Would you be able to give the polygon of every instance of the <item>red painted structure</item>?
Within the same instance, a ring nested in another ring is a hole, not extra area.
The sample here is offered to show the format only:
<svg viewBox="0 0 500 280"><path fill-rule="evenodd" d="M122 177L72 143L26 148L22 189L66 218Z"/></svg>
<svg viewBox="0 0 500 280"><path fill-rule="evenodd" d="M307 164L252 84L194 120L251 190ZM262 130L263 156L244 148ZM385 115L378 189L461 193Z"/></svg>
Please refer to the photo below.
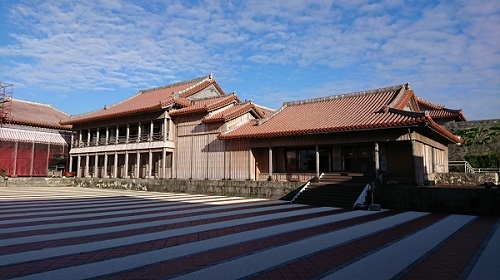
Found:
<svg viewBox="0 0 500 280"><path fill-rule="evenodd" d="M36 103L9 98L10 106L8 117L2 124L0 128L0 171L3 176L17 177L54 176L61 176L66 169L67 160L69 153L69 144L71 141L71 126L63 126L59 124L60 120L67 117L68 115L46 104Z"/></svg>

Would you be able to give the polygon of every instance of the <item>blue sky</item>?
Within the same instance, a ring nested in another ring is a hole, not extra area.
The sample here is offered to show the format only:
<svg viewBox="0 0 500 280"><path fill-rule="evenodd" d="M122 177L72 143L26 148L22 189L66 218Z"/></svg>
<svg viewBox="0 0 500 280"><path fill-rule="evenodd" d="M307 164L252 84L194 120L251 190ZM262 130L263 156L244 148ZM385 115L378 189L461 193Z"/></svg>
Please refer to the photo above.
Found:
<svg viewBox="0 0 500 280"><path fill-rule="evenodd" d="M130 97L140 90L212 74L226 92L236 91L241 100L250 99L259 104L276 109L285 102L409 83L419 97L453 109L462 109L468 120L500 119L500 1L401 1L397 0L377 1L344 0L340 1L262 1L258 0L240 1L122 1L114 0L78 1L2 0L0 4L0 81L14 84L14 98L50 104L56 108L71 114L85 113Z"/></svg>

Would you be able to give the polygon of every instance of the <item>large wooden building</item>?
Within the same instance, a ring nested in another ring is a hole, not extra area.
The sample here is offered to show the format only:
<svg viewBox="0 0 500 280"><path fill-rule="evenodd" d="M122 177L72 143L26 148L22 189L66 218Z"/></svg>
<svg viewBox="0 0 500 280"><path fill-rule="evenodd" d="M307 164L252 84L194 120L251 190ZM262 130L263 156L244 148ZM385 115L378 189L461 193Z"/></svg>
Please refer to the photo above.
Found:
<svg viewBox="0 0 500 280"><path fill-rule="evenodd" d="M448 144L457 144L461 141L437 122L458 121L465 120L460 110L451 110L418 98L407 84L390 87L285 103L280 109L267 119L253 121L232 131L222 133L218 138L226 141L229 147L235 146L244 147L251 151L254 169L258 179L285 180L304 180L311 176L318 176L324 172L341 172L360 173L378 178L382 180L410 184L424 184L431 181L432 172L448 172Z"/></svg>
<svg viewBox="0 0 500 280"><path fill-rule="evenodd" d="M210 74L204 77L156 88L141 91L128 99L100 110L81 115L73 116L60 123L73 126L75 135L72 144L70 163L71 170L75 172L77 177L122 178L183 178L206 179L249 179L248 174L234 174L237 156L226 148L225 141L217 138L219 134L254 119L261 119L273 111L249 102L241 102L235 94L226 94Z"/></svg>
<svg viewBox="0 0 500 280"><path fill-rule="evenodd" d="M227 95L210 74L205 77L142 91L123 101L96 111L68 118L60 124L73 126L74 136L71 149L70 168L79 177L124 178L161 178L239 180L306 180L323 172L357 172L399 182L423 184L431 180L432 172L447 172L448 154L447 144L460 143L460 139L442 127L441 122L465 120L460 110L452 110L418 98L408 84L372 90L285 103L278 111L274 111L247 101L243 102L233 93Z"/></svg>

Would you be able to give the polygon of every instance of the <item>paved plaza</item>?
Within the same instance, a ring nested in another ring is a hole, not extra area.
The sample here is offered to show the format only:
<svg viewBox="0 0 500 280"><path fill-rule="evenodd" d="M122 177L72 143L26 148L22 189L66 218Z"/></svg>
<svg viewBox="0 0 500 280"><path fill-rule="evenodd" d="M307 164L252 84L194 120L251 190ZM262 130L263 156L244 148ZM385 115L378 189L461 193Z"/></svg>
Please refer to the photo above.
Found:
<svg viewBox="0 0 500 280"><path fill-rule="evenodd" d="M489 217L390 210L364 211L326 207L315 207L270 200L234 197L77 188L20 188L0 187L0 279L171 279L411 279L500 279L500 236L499 217Z"/></svg>

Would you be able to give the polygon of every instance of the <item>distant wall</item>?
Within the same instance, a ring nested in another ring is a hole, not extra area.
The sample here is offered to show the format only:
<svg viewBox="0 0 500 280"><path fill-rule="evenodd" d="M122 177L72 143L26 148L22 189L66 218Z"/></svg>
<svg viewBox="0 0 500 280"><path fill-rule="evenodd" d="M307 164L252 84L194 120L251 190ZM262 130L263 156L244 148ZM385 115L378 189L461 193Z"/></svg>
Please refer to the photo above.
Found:
<svg viewBox="0 0 500 280"><path fill-rule="evenodd" d="M500 192L499 188L487 189L483 187L465 188L435 187L437 186L423 187L385 186L379 186L376 190L382 208L408 210L414 211L437 212L453 213L473 215L483 215L500 216Z"/></svg>

